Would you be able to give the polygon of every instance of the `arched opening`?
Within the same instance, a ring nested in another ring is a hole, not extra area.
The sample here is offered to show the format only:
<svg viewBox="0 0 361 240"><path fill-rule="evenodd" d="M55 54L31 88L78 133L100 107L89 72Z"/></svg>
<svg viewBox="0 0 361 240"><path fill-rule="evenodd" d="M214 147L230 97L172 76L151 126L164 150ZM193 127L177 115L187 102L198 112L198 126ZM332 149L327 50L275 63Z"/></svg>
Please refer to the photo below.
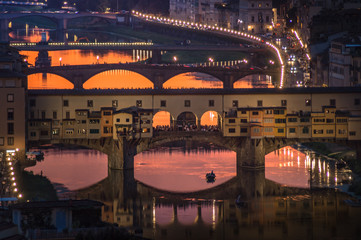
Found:
<svg viewBox="0 0 361 240"><path fill-rule="evenodd" d="M196 72L187 72L189 73L185 73L177 75L171 78L163 84L163 88L177 89L188 88L223 88L223 82L213 76L212 76L208 74Z"/></svg>
<svg viewBox="0 0 361 240"><path fill-rule="evenodd" d="M165 111L159 111L161 112L157 112L153 117L153 128L158 131L166 131L173 130L174 124L174 118L169 112Z"/></svg>
<svg viewBox="0 0 361 240"><path fill-rule="evenodd" d="M28 89L72 89L75 87L74 86L71 82L64 78L60 76L55 74L45 73L35 73L37 74L32 74L28 76Z"/></svg>
<svg viewBox="0 0 361 240"><path fill-rule="evenodd" d="M272 80L271 76L258 74L253 74L255 75L249 75L240 79L239 79L233 83L233 88L274 88L273 83L272 85Z"/></svg>
<svg viewBox="0 0 361 240"><path fill-rule="evenodd" d="M192 131L197 130L198 126L198 119L196 115L194 113L190 112L182 112L177 118L176 125L176 129L179 131Z"/></svg>
<svg viewBox="0 0 361 240"><path fill-rule="evenodd" d="M150 80L143 76L137 73L130 71L117 69L115 70L111 70L100 73L92 77L84 83L83 87L86 89L96 89L94 88L103 89L139 89L154 88L154 84Z"/></svg>
<svg viewBox="0 0 361 240"><path fill-rule="evenodd" d="M206 131L218 131L221 129L222 123L222 119L220 115L220 114L215 111L207 111L202 115L200 123L201 125L201 130Z"/></svg>
<svg viewBox="0 0 361 240"><path fill-rule="evenodd" d="M177 217L179 222L184 225L190 225L194 224L194 223L197 218L198 209L196 204L190 204L186 207L188 208L181 207L177 207Z"/></svg>

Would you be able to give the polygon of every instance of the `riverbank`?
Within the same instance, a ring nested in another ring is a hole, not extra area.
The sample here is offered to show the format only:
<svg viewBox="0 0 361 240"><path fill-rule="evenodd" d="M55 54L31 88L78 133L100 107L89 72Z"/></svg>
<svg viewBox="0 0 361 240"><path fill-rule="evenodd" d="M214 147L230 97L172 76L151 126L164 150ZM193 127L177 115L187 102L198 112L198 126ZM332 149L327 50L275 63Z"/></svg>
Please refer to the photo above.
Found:
<svg viewBox="0 0 361 240"><path fill-rule="evenodd" d="M346 162L348 167L349 167L353 174L353 180L351 184L348 189L343 187L342 190L351 193L351 195L355 195L361 198L361 162L357 158L356 151L348 147L344 146L336 145L338 144L328 143L311 142L309 143L303 143L302 145L313 150L315 152L333 159L340 161L342 160Z"/></svg>

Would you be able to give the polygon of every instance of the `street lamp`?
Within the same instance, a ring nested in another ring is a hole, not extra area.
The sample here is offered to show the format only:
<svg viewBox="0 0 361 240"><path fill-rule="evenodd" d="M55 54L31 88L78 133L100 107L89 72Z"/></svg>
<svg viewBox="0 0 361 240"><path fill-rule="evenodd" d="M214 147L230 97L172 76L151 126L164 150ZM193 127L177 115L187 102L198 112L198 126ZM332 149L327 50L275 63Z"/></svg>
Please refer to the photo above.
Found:
<svg viewBox="0 0 361 240"><path fill-rule="evenodd" d="M175 55L173 58L174 63L176 63L178 59L177 58Z"/></svg>
<svg viewBox="0 0 361 240"><path fill-rule="evenodd" d="M61 65L62 57L60 57L59 59L60 67Z"/></svg>
<svg viewBox="0 0 361 240"><path fill-rule="evenodd" d="M98 65L99 63L99 55L96 56L97 62Z"/></svg>

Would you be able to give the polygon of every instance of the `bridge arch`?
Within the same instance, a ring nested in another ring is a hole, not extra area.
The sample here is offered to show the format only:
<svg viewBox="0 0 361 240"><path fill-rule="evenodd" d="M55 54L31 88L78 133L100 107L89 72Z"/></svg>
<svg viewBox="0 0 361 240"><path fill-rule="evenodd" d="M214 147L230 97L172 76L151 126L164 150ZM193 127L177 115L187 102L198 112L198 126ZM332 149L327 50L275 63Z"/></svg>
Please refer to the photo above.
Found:
<svg viewBox="0 0 361 240"><path fill-rule="evenodd" d="M103 70L96 73L91 77L83 82L83 86L85 89L98 88L129 88L127 89L136 88L154 88L154 83L148 78L142 74L138 73L135 71L126 70L122 69L113 69L111 70ZM103 87L99 85L100 83Z"/></svg>
<svg viewBox="0 0 361 240"><path fill-rule="evenodd" d="M32 18L36 17L50 20L50 21L55 24L52 26L51 27L55 29L56 27L57 29L59 20L57 18L41 14L33 13L31 13L27 15L25 14L20 14L17 16L15 15L9 18L8 21L12 21L13 22L19 20L26 19L24 18L29 19L29 22L32 22ZM40 22L40 26L37 27L41 27L41 23Z"/></svg>
<svg viewBox="0 0 361 240"><path fill-rule="evenodd" d="M153 124L152 126L158 130L165 130L166 127L174 127L174 117L170 112L166 111L158 111L153 117Z"/></svg>
<svg viewBox="0 0 361 240"><path fill-rule="evenodd" d="M176 123L176 128L181 131L183 130L190 131L197 128L199 124L198 123L198 118L195 113L187 111L184 111L177 116Z"/></svg>
<svg viewBox="0 0 361 240"><path fill-rule="evenodd" d="M259 74L255 73L257 74L250 74L243 76L240 78L239 78L233 82L233 88L271 88L273 87L272 82L272 76L264 74Z"/></svg>
<svg viewBox="0 0 361 240"><path fill-rule="evenodd" d="M200 123L201 127L211 126L218 127L218 129L220 129L222 125L222 118L221 114L216 111L212 110L210 110L203 113L200 119Z"/></svg>
<svg viewBox="0 0 361 240"><path fill-rule="evenodd" d="M163 84L163 88L218 88L223 88L223 82L220 78L220 76L206 72L207 71L201 72L203 71L184 71L184 72L173 74L166 77Z"/></svg>
<svg viewBox="0 0 361 240"><path fill-rule="evenodd" d="M74 84L70 81L64 77L59 74L51 73L36 73L28 75L28 89L72 89L74 88Z"/></svg>

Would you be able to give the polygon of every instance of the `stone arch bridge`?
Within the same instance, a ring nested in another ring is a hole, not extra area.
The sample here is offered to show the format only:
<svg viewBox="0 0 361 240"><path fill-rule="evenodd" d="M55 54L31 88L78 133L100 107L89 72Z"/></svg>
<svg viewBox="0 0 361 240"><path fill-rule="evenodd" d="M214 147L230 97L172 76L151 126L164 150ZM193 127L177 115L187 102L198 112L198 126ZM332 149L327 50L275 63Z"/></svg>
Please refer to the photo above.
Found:
<svg viewBox="0 0 361 240"><path fill-rule="evenodd" d="M191 142L210 143L230 150L236 152L237 169L243 169L245 168L256 169L265 167L265 156L270 153L283 147L293 145L297 143L308 142L329 142L347 146L356 150L358 158L361 156L361 141L340 140L329 138L312 139L304 138L271 138L253 139L246 137L223 137L222 132L202 132L196 131L194 132L161 132L157 133L151 138L133 139L129 139L122 137L117 140L111 138L89 139L66 139L56 140L56 143L83 146L100 151L108 155L108 167L111 169L134 169L134 156L138 153L161 146L165 144L180 141Z"/></svg>
<svg viewBox="0 0 361 240"><path fill-rule="evenodd" d="M180 74L194 72L204 73L212 76L223 82L223 88L233 88L233 83L242 78L249 75L261 74L272 76L272 79L279 79L280 69L277 68L267 69L243 67L242 68L220 67L205 67L181 65L165 65L143 64L101 64L85 65L63 66L59 66L35 68L28 68L24 73L28 75L39 73L51 73L63 77L72 83L76 89L83 89L83 84L92 77L100 73L111 70L128 70L139 74L150 80L154 85L155 90L163 88L163 84L171 78Z"/></svg>

